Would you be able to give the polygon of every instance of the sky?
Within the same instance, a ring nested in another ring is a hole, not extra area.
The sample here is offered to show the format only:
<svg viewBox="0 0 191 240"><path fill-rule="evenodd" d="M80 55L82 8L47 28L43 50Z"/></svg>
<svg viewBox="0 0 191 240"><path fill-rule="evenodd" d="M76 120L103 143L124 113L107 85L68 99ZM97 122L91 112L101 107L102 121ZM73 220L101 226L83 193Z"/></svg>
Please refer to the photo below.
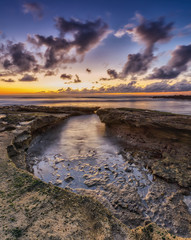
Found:
<svg viewBox="0 0 191 240"><path fill-rule="evenodd" d="M74 93L134 93L184 92L191 91L191 0L162 0L158 1L144 0L113 0L107 1L95 0L41 0L35 1L13 0L0 0L0 94L43 93L67 94Z"/></svg>

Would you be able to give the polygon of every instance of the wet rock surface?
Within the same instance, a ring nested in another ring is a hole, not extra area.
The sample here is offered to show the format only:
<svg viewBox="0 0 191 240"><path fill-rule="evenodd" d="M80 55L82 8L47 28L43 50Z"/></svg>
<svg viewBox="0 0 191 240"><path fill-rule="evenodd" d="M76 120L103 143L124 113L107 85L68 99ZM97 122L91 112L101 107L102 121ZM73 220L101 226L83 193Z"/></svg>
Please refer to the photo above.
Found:
<svg viewBox="0 0 191 240"><path fill-rule="evenodd" d="M105 134L105 126L101 123L95 114L90 116L83 116L71 118L62 126L51 130L33 141L29 149L27 158L30 163L35 175L44 180L83 195L88 195L94 197L98 200L113 213L113 215L130 228L134 228L141 225L144 226L145 221L150 222L154 222L168 230L170 232L177 235L187 237L191 236L191 215L189 211L189 201L190 191L174 183L170 183L160 178L153 176L152 172L145 168L141 154L130 151L126 152L115 139L109 138Z"/></svg>
<svg viewBox="0 0 191 240"><path fill-rule="evenodd" d="M52 127L71 116L84 114L93 113L96 109L64 109L37 107L14 106L4 108L0 107L0 112L3 116L0 120L0 178L1 182L0 191L0 211L1 215L0 222L0 239L14 239L17 233L21 239L93 239L125 239L151 239L155 240L164 239L183 239L170 234L149 221L151 220L180 236L190 236L190 214L189 210L190 202L189 190L157 178L153 181L153 175L144 167L141 154L137 154L133 151L116 151L116 142L111 141L112 149L108 147L106 152L108 157L107 161L98 148L88 152L84 162L84 153L86 149L82 149L82 142L87 136L83 134L77 138L77 153L79 158L75 160L75 155L71 155L71 159L67 159L60 153L53 154L54 158L38 159L30 155L31 165L26 164L25 158L27 149L36 136L41 146L45 143L42 138L46 131L56 131ZM60 186L64 185L65 189L58 188L50 184L46 184L25 171L16 168L7 156L7 152L17 167L33 171L35 165L37 171L49 164L52 168L51 177L54 184ZM141 225L131 231L113 216L114 215L131 228ZM51 143L47 148L51 150L51 145L57 138L53 138ZM104 204L113 214L112 216L103 206ZM102 204L96 201L87 195L92 196L99 200ZM97 131L101 132L104 130L97 125ZM88 146L91 147L91 141L88 141ZM67 190L75 191L78 195ZM76 150L76 146L69 146ZM91 127L86 124L86 129ZM98 158L99 162L93 161Z"/></svg>
<svg viewBox="0 0 191 240"><path fill-rule="evenodd" d="M56 114L38 113L34 112L31 117L28 112L21 113L14 110L15 108L5 108L5 114L2 107L1 109L3 116L0 120L0 127L8 126L13 123L14 129L9 131L5 130L0 133L0 179L1 183L0 188L0 239L15 239L32 240L37 239L41 240L48 239L83 239L88 240L99 239L135 239L127 227L123 225L116 219L99 203L90 197L80 196L68 191L43 182L26 171L27 166L25 161L26 147L34 137L69 117L69 113ZM68 175L67 182L73 179ZM75 115L73 111L71 115ZM8 158L7 150L10 158ZM77 115L80 115L78 110Z"/></svg>
<svg viewBox="0 0 191 240"><path fill-rule="evenodd" d="M150 168L153 174L162 178L170 182L175 182L184 187L191 187L191 117L189 116L172 114L168 113L163 113L155 111L130 109L99 109L97 112L102 122L106 124L107 129L106 130L109 136L116 136L124 145L124 156L130 151L137 155L140 155L146 167Z"/></svg>

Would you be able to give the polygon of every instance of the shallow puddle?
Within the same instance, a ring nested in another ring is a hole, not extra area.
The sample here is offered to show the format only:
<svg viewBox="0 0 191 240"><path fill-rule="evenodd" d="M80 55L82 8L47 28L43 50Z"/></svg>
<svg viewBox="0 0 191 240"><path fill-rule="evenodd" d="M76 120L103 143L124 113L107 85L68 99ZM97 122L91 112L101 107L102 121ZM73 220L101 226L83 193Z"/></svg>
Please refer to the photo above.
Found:
<svg viewBox="0 0 191 240"><path fill-rule="evenodd" d="M132 164L132 157L128 152L125 160L120 153L122 149L115 140L107 137L105 131L105 125L101 123L97 115L82 116L72 117L61 125L50 130L34 139L28 151L27 160L35 175L44 181L50 182L63 188L68 188L77 193L90 195L95 197L114 213L113 214L130 227L135 227L140 225L146 220L150 220L155 222L161 226L167 228L172 232L184 236L189 235L189 222L187 228L183 227L181 221L174 225L172 219L178 217L178 208L185 213L185 221L189 221L188 217L190 215L188 211L188 205L190 208L190 199L183 196L180 192L181 189L176 185L167 183L160 179L153 180L152 174L146 169L142 165L141 161L135 160L136 164ZM131 159L129 163L127 158Z"/></svg>
<svg viewBox="0 0 191 240"><path fill-rule="evenodd" d="M0 114L0 119L4 118L5 117L7 116L4 114Z"/></svg>

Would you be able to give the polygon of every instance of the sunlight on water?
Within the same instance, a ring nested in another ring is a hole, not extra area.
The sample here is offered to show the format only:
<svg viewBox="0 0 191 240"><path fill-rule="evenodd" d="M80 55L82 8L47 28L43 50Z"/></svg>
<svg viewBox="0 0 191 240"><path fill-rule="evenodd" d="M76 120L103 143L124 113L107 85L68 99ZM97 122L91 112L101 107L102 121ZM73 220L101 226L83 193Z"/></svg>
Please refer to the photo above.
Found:
<svg viewBox="0 0 191 240"><path fill-rule="evenodd" d="M180 114L184 114L191 115L191 101L187 100L164 99L155 99L147 97L121 97L119 98L63 98L23 98L0 98L0 105L4 106L7 105L30 105L53 106L64 106L87 107L93 107L98 106L104 108L120 108L124 107L129 108L135 108L155 110Z"/></svg>
<svg viewBox="0 0 191 240"><path fill-rule="evenodd" d="M129 166L120 153L120 148L114 140L108 139L105 135L105 126L100 121L97 115L91 115L85 116L74 117L69 120L63 125L51 130L42 136L35 139L28 152L28 158L34 162L34 174L46 181L50 181L63 187L80 188L80 187L87 188L95 185L87 183L87 178L89 179L107 178L107 182L116 182L115 177L119 175L128 181L131 171L129 171L129 177L125 170L128 166L133 171L133 175L141 178L141 173L138 168L134 169L135 166ZM65 181L70 173L72 181ZM144 173L146 172L148 176L146 177L149 182L149 174L145 168ZM88 177L83 175L88 174Z"/></svg>
<svg viewBox="0 0 191 240"><path fill-rule="evenodd" d="M95 197L107 207L111 210L113 214L131 227L135 227L143 223L145 219L150 219L161 226L176 230L169 216L165 211L166 199L170 199L172 195L177 194L180 189L176 184L167 183L161 179L157 179L153 180L153 175L142 165L142 161L134 156L128 151L124 160L121 154L121 148L115 140L107 137L104 124L101 122L96 114L91 115L72 117L60 125L35 138L32 143L28 151L27 162L34 171L34 175L40 178L46 182L50 182L63 188L68 188L77 193L90 195ZM138 211L140 215L139 222L136 218L136 214L131 216L131 207L134 211ZM173 204L168 206L170 210L175 213L176 209ZM185 202L189 208L189 199L185 197ZM179 196L177 202L182 201L183 197Z"/></svg>

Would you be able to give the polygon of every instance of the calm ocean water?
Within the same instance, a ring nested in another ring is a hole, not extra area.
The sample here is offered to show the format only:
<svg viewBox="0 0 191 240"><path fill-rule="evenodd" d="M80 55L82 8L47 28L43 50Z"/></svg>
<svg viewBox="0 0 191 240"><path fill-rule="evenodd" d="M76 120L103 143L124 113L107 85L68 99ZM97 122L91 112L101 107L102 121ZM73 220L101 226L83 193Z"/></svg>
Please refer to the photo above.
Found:
<svg viewBox="0 0 191 240"><path fill-rule="evenodd" d="M80 97L72 98L31 98L13 97L9 98L5 97L0 97L0 106L15 105L28 105L51 106L71 106L88 107L92 107L97 106L105 108L117 108L121 107L134 108L145 109L156 110L181 114L191 115L191 101L187 100L163 99L159 98L141 97L117 97L119 98L111 97L107 98L103 97L95 98Z"/></svg>

